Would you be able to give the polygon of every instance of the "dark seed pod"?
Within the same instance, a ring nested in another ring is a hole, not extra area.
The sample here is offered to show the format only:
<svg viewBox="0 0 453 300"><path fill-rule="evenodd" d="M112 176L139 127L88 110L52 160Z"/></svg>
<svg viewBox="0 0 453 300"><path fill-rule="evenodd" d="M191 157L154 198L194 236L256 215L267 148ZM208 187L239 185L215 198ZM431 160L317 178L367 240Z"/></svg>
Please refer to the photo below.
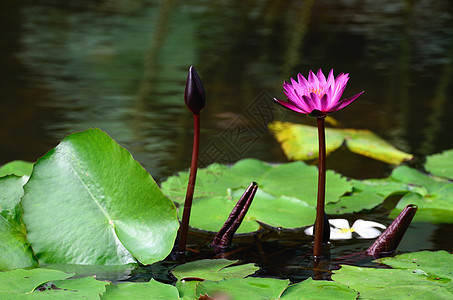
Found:
<svg viewBox="0 0 453 300"><path fill-rule="evenodd" d="M185 93L184 97L186 105L192 113L197 114L204 108L205 104L205 94L202 82L194 67L190 66L189 70L186 84L185 89Z"/></svg>
<svg viewBox="0 0 453 300"><path fill-rule="evenodd" d="M371 256L376 257L380 257L388 255L394 252L402 239L415 214L418 208L416 205L411 204L406 206L402 212L398 216L365 252L365 254Z"/></svg>
<svg viewBox="0 0 453 300"><path fill-rule="evenodd" d="M211 245L214 249L214 253L220 253L226 249L231 245L232 239L235 233L240 226L249 208L258 189L258 185L256 182L252 182L240 198L230 214L227 220L215 237Z"/></svg>

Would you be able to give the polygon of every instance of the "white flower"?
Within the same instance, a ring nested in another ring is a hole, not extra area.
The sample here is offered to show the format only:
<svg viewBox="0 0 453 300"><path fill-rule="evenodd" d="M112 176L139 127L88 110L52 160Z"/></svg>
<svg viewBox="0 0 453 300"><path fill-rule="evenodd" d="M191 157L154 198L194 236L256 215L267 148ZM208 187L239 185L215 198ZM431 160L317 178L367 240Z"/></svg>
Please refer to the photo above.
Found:
<svg viewBox="0 0 453 300"><path fill-rule="evenodd" d="M330 219L329 222L331 226L330 229L330 240L352 239L352 231L358 234L359 238L369 239L378 237L382 232L376 228L386 229L386 226L376 222L370 221L361 220L361 219L355 221L351 227L349 227L349 222L345 219ZM313 235L313 225L303 231L308 235Z"/></svg>

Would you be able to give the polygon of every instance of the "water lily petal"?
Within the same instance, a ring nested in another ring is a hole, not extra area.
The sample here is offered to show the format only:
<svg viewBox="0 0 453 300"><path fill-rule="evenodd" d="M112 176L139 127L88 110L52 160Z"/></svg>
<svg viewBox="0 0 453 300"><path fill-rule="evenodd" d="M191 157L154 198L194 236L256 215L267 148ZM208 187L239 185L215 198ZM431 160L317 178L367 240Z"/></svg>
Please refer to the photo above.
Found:
<svg viewBox="0 0 453 300"><path fill-rule="evenodd" d="M317 73L317 77L319 81L320 85L326 85L327 82L325 77L324 74L323 74L321 69L319 69Z"/></svg>
<svg viewBox="0 0 453 300"><path fill-rule="evenodd" d="M370 227L367 228L355 229L355 231L359 236L361 238L365 239L369 239L378 237L381 233L378 229Z"/></svg>
<svg viewBox="0 0 453 300"><path fill-rule="evenodd" d="M356 230L366 228L370 228L375 227L383 229L386 229L386 226L377 222L358 219L353 223L352 228L354 228Z"/></svg>
<svg viewBox="0 0 453 300"><path fill-rule="evenodd" d="M332 228L337 228L350 229L348 220L344 219L329 219L329 223L334 227Z"/></svg>
<svg viewBox="0 0 453 300"><path fill-rule="evenodd" d="M332 228L331 227L330 239L333 240L351 239L352 237L352 232L350 231L344 231L340 229Z"/></svg>
<svg viewBox="0 0 453 300"><path fill-rule="evenodd" d="M330 87L334 86L335 81L333 73L333 69L331 69L328 76L327 81L327 85Z"/></svg>
<svg viewBox="0 0 453 300"><path fill-rule="evenodd" d="M299 113L307 114L308 112L288 102L275 98L273 100L284 107Z"/></svg>
<svg viewBox="0 0 453 300"><path fill-rule="evenodd" d="M364 93L364 91L361 92L347 99L342 100L344 101L339 102L329 110L332 112L333 111L337 111L347 106L357 99L358 97Z"/></svg>
<svg viewBox="0 0 453 300"><path fill-rule="evenodd" d="M299 86L300 84L303 87L307 87L309 84L307 80L305 78L300 72L298 75Z"/></svg>
<svg viewBox="0 0 453 300"><path fill-rule="evenodd" d="M319 82L318 79L312 71L311 69L309 72L308 81L310 85L319 86Z"/></svg>
<svg viewBox="0 0 453 300"><path fill-rule="evenodd" d="M314 227L315 226L311 226L307 228L304 230L304 233L311 236L313 235Z"/></svg>

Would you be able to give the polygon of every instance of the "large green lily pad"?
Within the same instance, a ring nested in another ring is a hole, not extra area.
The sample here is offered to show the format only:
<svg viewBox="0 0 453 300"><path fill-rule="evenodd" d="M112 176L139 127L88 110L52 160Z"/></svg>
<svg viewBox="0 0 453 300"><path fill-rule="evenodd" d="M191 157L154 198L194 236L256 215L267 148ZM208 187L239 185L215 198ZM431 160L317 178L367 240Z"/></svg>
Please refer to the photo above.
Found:
<svg viewBox="0 0 453 300"><path fill-rule="evenodd" d="M39 261L45 263L100 264L114 265L133 263L136 259L145 264L150 264L166 257L172 249L179 224L176 215L176 209L173 203L164 196L150 174L135 161L129 152L120 146L104 132L98 129L91 129L67 136L56 148L50 151L35 164L33 173L25 187L25 194L22 199L23 217L27 230L27 237Z"/></svg>
<svg viewBox="0 0 453 300"><path fill-rule="evenodd" d="M283 164L273 165L254 159L243 159L231 166L213 164L204 169L200 169L197 176L196 189L191 215L190 224L193 227L215 232L221 228L235 204L249 184L253 181L258 183L259 189L243 222L237 233L245 233L259 230L258 222L267 224L273 227L294 228L310 225L314 222L317 192L317 168L301 162L294 162ZM188 172L181 172L177 175L170 177L162 184L162 191L178 204L183 205L188 176ZM351 190L351 184L344 178L332 171L326 173L327 179L326 196L327 202L337 202L342 195Z"/></svg>
<svg viewBox="0 0 453 300"><path fill-rule="evenodd" d="M172 274L179 280L182 280L186 278L198 278L204 280L218 281L223 279L234 278L243 278L256 272L259 268L251 264L247 264L235 266L230 266L238 262L225 259L206 259L187 263L176 267L172 270Z"/></svg>
<svg viewBox="0 0 453 300"><path fill-rule="evenodd" d="M437 154L428 156L426 159L426 163L425 166L426 170L437 176L444 177L451 179L453 179L453 149Z"/></svg>
<svg viewBox="0 0 453 300"><path fill-rule="evenodd" d="M28 181L28 176L19 177L14 175L11 175L0 178L0 266L0 270L6 270L34 266L37 262L29 245L26 239L26 232L24 224L22 222L22 210L20 206L20 200L24 193L23 186Z"/></svg>
<svg viewBox="0 0 453 300"><path fill-rule="evenodd" d="M397 149L385 141L369 130L343 129L338 129L326 128L326 154L338 149L344 142L350 151L362 155L391 164L398 165L404 161L412 159L413 155L404 152ZM269 126L276 138L281 144L283 150L288 159L293 160L310 160L318 157L318 147L317 128L310 126L285 122L272 122Z"/></svg>
<svg viewBox="0 0 453 300"><path fill-rule="evenodd" d="M332 278L335 282L346 285L360 293L360 297L366 299L392 299L396 298L411 299L449 299L453 297L453 288L451 264L453 259L451 254L446 253L445 251L433 252L424 251L407 254L399 255L395 257L378 260L399 269L383 269L365 268L349 266L343 266L340 270L336 271ZM388 280L393 277L396 280Z"/></svg>

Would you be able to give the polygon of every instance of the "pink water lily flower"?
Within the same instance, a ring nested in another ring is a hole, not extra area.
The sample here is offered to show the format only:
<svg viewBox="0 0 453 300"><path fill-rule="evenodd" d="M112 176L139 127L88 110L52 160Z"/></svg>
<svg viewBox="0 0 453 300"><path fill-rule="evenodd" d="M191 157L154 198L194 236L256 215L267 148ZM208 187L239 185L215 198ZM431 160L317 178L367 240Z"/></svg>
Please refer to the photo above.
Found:
<svg viewBox="0 0 453 300"><path fill-rule="evenodd" d="M288 99L287 101L274 98L276 102L285 107L296 112L306 114L311 114L318 117L323 116L331 112L337 111L349 105L361 95L363 91L347 99L340 100L349 79L349 74L340 73L335 79L333 73L333 68L329 73L327 80L320 68L316 75L310 70L308 80L299 73L298 76L298 82L291 78L291 84L286 81L283 84L284 92Z"/></svg>

